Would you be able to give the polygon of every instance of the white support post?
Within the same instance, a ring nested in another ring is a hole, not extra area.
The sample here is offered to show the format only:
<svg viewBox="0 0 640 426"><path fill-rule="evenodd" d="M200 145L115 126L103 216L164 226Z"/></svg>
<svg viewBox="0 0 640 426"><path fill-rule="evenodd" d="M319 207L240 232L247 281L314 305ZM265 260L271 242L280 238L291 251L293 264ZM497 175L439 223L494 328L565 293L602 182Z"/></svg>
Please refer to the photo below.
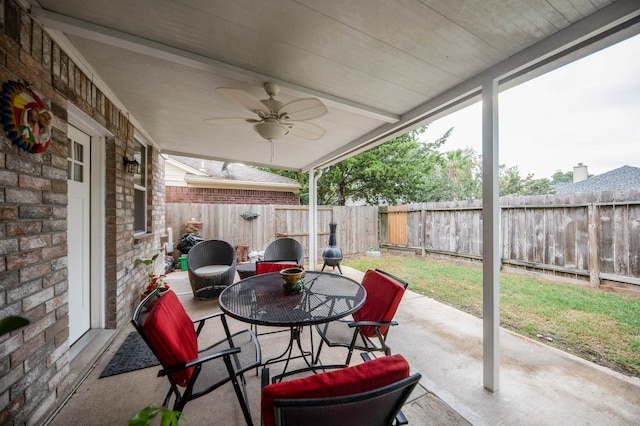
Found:
<svg viewBox="0 0 640 426"><path fill-rule="evenodd" d="M500 294L499 284L500 258L499 232L500 224L499 188L498 121L498 83L495 79L484 83L482 87L482 124L483 202L483 351L483 374L484 388L492 392L497 392L499 388L499 330L500 308L499 304Z"/></svg>
<svg viewBox="0 0 640 426"><path fill-rule="evenodd" d="M309 261L308 270L315 271L317 260L317 222L316 218L317 212L317 191L315 175L315 170L310 168L309 172L309 211L308 216L309 224L308 222L309 234Z"/></svg>

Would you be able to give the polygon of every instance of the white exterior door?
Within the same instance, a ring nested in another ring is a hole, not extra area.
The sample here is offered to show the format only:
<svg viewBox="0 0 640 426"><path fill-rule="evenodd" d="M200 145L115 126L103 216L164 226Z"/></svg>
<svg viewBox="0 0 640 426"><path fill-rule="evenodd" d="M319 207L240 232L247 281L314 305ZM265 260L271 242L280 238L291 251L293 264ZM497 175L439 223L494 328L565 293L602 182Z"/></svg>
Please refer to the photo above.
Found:
<svg viewBox="0 0 640 426"><path fill-rule="evenodd" d="M68 199L67 222L69 302L69 339L71 344L77 341L91 326L90 235L90 145L91 137L70 125L68 125Z"/></svg>

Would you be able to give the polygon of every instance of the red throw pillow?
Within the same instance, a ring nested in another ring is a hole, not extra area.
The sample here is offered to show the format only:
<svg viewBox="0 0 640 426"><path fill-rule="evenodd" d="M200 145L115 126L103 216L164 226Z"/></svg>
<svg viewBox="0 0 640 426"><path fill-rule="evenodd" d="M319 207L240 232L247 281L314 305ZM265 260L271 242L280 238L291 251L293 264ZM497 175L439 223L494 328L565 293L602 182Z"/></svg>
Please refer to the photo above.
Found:
<svg viewBox="0 0 640 426"><path fill-rule="evenodd" d="M288 399L303 399L337 397L361 393L380 388L396 382L409 376L410 367L403 355L398 354L375 359L358 365L294 380L267 385L262 389L261 412L264 426L275 426L275 415L273 404L275 400Z"/></svg>
<svg viewBox="0 0 640 426"><path fill-rule="evenodd" d="M164 368L172 367L196 359L198 354L197 336L192 322L174 291L169 291L156 302L144 323L143 330L153 349ZM185 387L188 383L193 372L193 367L170 375L172 380L180 386Z"/></svg>
<svg viewBox="0 0 640 426"><path fill-rule="evenodd" d="M374 270L368 270L363 277L362 284L367 292L367 297L363 306L352 315L354 321L370 321L387 322L392 321L405 291L405 287L391 278ZM360 327L360 333L365 336L370 337L376 337L375 328L370 326ZM385 333L388 327L380 327L381 333Z"/></svg>
<svg viewBox="0 0 640 426"><path fill-rule="evenodd" d="M276 272L284 269L291 268L302 268L301 265L295 264L271 262L256 262L256 275L272 272Z"/></svg>

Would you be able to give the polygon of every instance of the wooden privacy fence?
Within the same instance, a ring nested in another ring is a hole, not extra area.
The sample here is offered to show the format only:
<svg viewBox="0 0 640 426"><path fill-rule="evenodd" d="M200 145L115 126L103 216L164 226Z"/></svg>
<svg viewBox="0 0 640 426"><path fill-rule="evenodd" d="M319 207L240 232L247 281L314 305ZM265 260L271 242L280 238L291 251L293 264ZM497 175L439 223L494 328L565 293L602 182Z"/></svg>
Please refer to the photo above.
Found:
<svg viewBox="0 0 640 426"><path fill-rule="evenodd" d="M640 190L619 192L588 193L552 196L502 197L500 201L501 209L500 225L501 255L503 263L525 268L555 273L589 280L594 287L604 280L640 285ZM458 202L413 204L396 208L380 208L380 231L382 247L399 248L478 259L482 259L482 201L463 201ZM405 233L399 232L396 227L406 225Z"/></svg>
<svg viewBox="0 0 640 426"><path fill-rule="evenodd" d="M177 245L181 237L185 232L185 223L193 221L202 223L202 236L208 239L223 239L234 245L247 244L250 250L263 251L268 243L279 237L291 237L300 241L307 251L309 244L308 217L308 206L248 205L166 203L166 226L172 229L173 244ZM322 250L328 244L329 230L329 222L333 221L337 222L337 243L345 255L365 252L371 247L378 248L378 208L374 206L342 207L333 206L319 206L318 211L318 259L321 259ZM258 214L257 218L250 220L244 219L241 215L246 212Z"/></svg>
<svg viewBox="0 0 640 426"><path fill-rule="evenodd" d="M631 191L575 194L556 196L502 197L500 231L502 264L589 280L594 287L603 280L640 285L640 189ZM392 248L481 260L482 256L482 202L477 200L440 203L426 203L387 207L363 206L348 207L326 206L318 207L318 260L328 242L329 222L337 222L337 242L345 255L362 253L371 248ZM308 249L308 206L190 204L167 203L166 208L166 225L171 228L175 246L185 231L185 224L192 219L202 223L203 237L224 239L233 245L246 244L250 250L262 250L277 237L287 236L297 239ZM258 214L255 220L247 220L240 215L245 212Z"/></svg>

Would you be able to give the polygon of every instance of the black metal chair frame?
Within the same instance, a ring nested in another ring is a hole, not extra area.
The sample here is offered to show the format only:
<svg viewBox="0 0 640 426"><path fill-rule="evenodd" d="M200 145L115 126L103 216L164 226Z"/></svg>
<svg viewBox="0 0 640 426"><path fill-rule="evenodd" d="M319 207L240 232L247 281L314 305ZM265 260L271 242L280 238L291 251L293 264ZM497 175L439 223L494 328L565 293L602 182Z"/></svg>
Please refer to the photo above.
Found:
<svg viewBox="0 0 640 426"><path fill-rule="evenodd" d="M170 383L170 387L163 402L163 407L169 408L172 395L175 399L172 409L176 411L183 411L186 404L190 401L206 395L225 384L231 382L242 410L247 425L253 424L250 412L246 387L245 372L261 365L262 360L260 344L256 336L251 330L247 329L231 334L225 316L224 312L218 312L192 321L198 338L208 319L218 318L223 326L226 338L202 349L198 348L198 354L207 353L183 364L171 366L164 366L158 373L158 377L166 376ZM154 290L142 300L135 310L131 322L157 358L161 358L154 347L149 341L143 328L148 313L145 306L152 298L159 298L158 291ZM194 388L198 380L206 375L201 375L204 367L211 366L217 362L220 368L226 368L227 375L198 392L194 392ZM239 340L240 336L247 336L255 352L255 360L242 364L240 354L241 348L236 346L235 341ZM194 367L190 381L181 393L179 385L171 378L171 374Z"/></svg>
<svg viewBox="0 0 640 426"><path fill-rule="evenodd" d="M195 299L212 299L218 297L221 291L234 282L236 272L237 258L236 252L233 246L229 243L225 241L212 239L203 241L190 248L187 260L189 279ZM211 274L201 275L195 272L198 268L211 265L225 265L230 267L226 271L216 274Z"/></svg>
<svg viewBox="0 0 640 426"><path fill-rule="evenodd" d="M382 322L374 321L361 321L357 322L352 320L339 320L330 323L317 325L316 329L321 338L314 362L314 364L320 364L320 354L324 343L330 347L343 347L348 348L348 354L344 367L349 365L354 350L359 350L367 352L382 352L386 355L391 355L391 350L386 341L390 327L398 325L397 321ZM335 327L352 328L353 332L350 341L333 341L328 338L326 331L329 327ZM362 335L359 331L360 327L367 327L365 326L373 327L380 345L376 345L369 337ZM408 283L394 275L379 269L374 270L390 278L406 288L408 287ZM388 327L384 333L380 332L380 327ZM362 343L358 345L358 338Z"/></svg>

